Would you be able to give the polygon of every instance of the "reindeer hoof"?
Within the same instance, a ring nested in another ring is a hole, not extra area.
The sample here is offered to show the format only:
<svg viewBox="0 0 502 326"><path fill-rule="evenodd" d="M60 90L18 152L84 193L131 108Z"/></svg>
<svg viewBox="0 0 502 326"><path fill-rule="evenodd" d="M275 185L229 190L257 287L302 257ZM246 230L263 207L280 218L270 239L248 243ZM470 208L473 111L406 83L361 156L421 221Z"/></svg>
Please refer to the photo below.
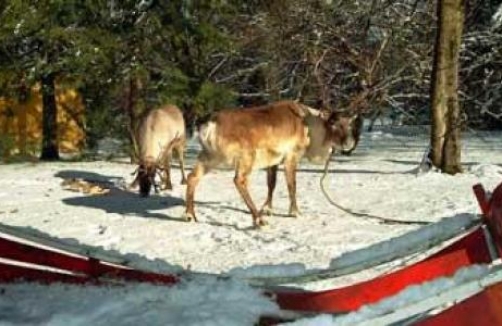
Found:
<svg viewBox="0 0 502 326"><path fill-rule="evenodd" d="M272 208L268 206L264 206L260 211L260 214L263 215L272 216L273 214L273 210Z"/></svg>
<svg viewBox="0 0 502 326"><path fill-rule="evenodd" d="M301 214L299 210L297 209L292 209L290 210L288 215L295 218L301 217Z"/></svg>
<svg viewBox="0 0 502 326"><path fill-rule="evenodd" d="M187 212L183 215L183 219L188 222L191 222L192 220L196 222L197 222L197 218L196 218L195 214Z"/></svg>
<svg viewBox="0 0 502 326"><path fill-rule="evenodd" d="M264 219L260 218L259 218L254 221L254 227L257 229L262 229L268 226L268 221L267 223Z"/></svg>
<svg viewBox="0 0 502 326"><path fill-rule="evenodd" d="M181 183L179 184L183 185L187 185L187 180L186 179L182 179Z"/></svg>

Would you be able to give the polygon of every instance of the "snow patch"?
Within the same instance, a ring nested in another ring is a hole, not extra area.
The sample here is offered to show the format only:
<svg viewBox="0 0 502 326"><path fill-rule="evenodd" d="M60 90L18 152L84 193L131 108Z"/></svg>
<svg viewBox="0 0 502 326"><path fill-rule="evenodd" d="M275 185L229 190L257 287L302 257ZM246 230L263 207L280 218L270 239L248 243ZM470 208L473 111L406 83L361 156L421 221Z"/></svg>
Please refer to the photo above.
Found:
<svg viewBox="0 0 502 326"><path fill-rule="evenodd" d="M349 266L360 264L364 262L369 261L378 257L389 257L388 261L396 257L390 256L393 254L398 255L397 249L405 251L420 248L424 251L428 247L430 242L439 238L445 240L449 239L454 234L456 230L462 230L471 225L478 218L468 214L461 214L453 217L446 218L440 222L422 227L398 237L393 238L389 240L378 243L369 247L346 253L332 260L330 264L330 269L340 269Z"/></svg>
<svg viewBox="0 0 502 326"><path fill-rule="evenodd" d="M307 270L304 264L296 263L290 263L292 264L272 265L258 265L247 268L239 267L231 269L228 273L229 275L240 278L263 277L292 277L301 275L305 274Z"/></svg>
<svg viewBox="0 0 502 326"><path fill-rule="evenodd" d="M41 323L52 326L81 325L94 325L98 326L119 325L249 325L255 324L261 315L278 313L279 309L277 305L259 291L250 287L244 283L234 280L220 280L205 277L183 282L171 287L132 283L108 287L65 285L45 285L30 283L9 284L0 286L2 293L0 297L0 319L3 325L37 325ZM35 297L32 293L39 293Z"/></svg>
<svg viewBox="0 0 502 326"><path fill-rule="evenodd" d="M479 178L498 178L496 177L502 178L502 167L492 164L478 164L471 167L468 172L474 175Z"/></svg>
<svg viewBox="0 0 502 326"><path fill-rule="evenodd" d="M501 3L498 9L493 16L492 19L493 24L494 28L497 28L501 26L502 24L502 5Z"/></svg>
<svg viewBox="0 0 502 326"><path fill-rule="evenodd" d="M6 195L0 198L0 223L26 230L36 230L43 234L80 247L85 246L89 253L110 249L106 254L125 256L124 262L135 268L166 273L183 273L189 265L191 271L180 276L193 278L195 274L232 272L231 276L268 275L296 275L338 264L332 257L344 257L345 264L356 264L370 253L346 254L351 250L368 247L420 228L408 225L387 225L347 214L331 206L319 189L320 167L302 162L297 173L298 203L304 216L294 219L286 216L289 206L288 194L282 173L278 177L274 208L277 215L268 217L270 229L259 231L251 229L251 216L233 184L234 171L218 170L205 176L196 189L196 210L200 223L186 223L181 219L184 209L185 186L179 185L180 171L175 161L172 172L174 190L139 199L137 192L124 189L124 181L131 182L135 165L115 162L95 161L91 162L60 162L37 164L1 164L1 193ZM481 182L488 191L501 182L498 166L502 160L500 146L501 132L483 133L483 140L467 133L463 139L462 160L475 164L465 173L453 176L436 173L415 174L410 172L418 165L430 138L424 128L377 128L381 131L364 134L358 147L351 157L335 157L330 175L333 197L339 199L342 205L357 211L404 220L437 221L445 217L468 213L474 216L480 212L471 186ZM6 325L46 325L54 317L62 325L64 317L86 325L91 324L100 317L109 325L141 325L159 322L185 325L199 322L204 314L211 324L223 313L222 325L252 325L257 320L250 318L274 306L237 284L200 280L201 284L190 283L201 291L192 290L190 284L172 288L130 284L108 288L85 288L59 285L47 286L32 284L0 285L0 320ZM62 178L81 178L100 181L112 190L106 196L89 196L67 191L60 186ZM390 266L379 266L340 278L325 280L323 289L355 283L381 275ZM266 172L259 170L250 176L250 192L258 206L264 202L267 193ZM187 147L187 167L192 167L200 146L193 137ZM101 146L104 155L113 153L121 147L117 142L115 147ZM223 296L215 298L212 305L204 305L212 291ZM232 321L231 313L239 314L241 309L247 317ZM405 264L407 259L396 259L391 268ZM391 242L381 248L382 253L393 251ZM247 306L237 307L240 300ZM228 315L222 309L228 305ZM178 314L169 317L172 310Z"/></svg>

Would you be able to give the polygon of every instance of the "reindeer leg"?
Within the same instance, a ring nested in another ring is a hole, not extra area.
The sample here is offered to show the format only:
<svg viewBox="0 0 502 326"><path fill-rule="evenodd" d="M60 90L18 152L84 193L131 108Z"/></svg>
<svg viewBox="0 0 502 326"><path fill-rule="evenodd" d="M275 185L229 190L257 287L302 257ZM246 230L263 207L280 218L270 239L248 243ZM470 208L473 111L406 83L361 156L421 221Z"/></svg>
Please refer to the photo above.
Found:
<svg viewBox="0 0 502 326"><path fill-rule="evenodd" d="M181 144L176 148L176 152L180 163L180 167L182 176L181 184L183 185L187 184L187 182L184 165L184 148L185 144Z"/></svg>
<svg viewBox="0 0 502 326"><path fill-rule="evenodd" d="M187 185L186 196L185 200L186 208L184 218L187 222L193 220L197 222L197 220L194 209L194 201L195 189L198 184L200 180L209 170L209 169L206 163L199 160L194 167L192 171L188 176Z"/></svg>
<svg viewBox="0 0 502 326"><path fill-rule="evenodd" d="M248 185L248 177L252 170L252 159L249 163L245 162L245 159L240 159L236 167L236 174L234 180L235 185L237 189L248 208L251 212L253 219L253 225L256 227L267 225L258 211L250 195L247 187Z"/></svg>
<svg viewBox="0 0 502 326"><path fill-rule="evenodd" d="M137 188L139 184L139 175L137 171L134 173L136 174L135 178L132 182L131 184L126 187L127 190L131 190Z"/></svg>
<svg viewBox="0 0 502 326"><path fill-rule="evenodd" d="M268 167L267 170L267 181L268 191L267 198L264 204L261 209L260 214L272 215L273 213L272 201L273 199L273 193L275 189L276 185L277 175L278 165L273 165L275 166Z"/></svg>
<svg viewBox="0 0 502 326"><path fill-rule="evenodd" d="M296 172L298 160L294 155L293 157L289 157L285 160L284 164L287 186L290 200L290 204L289 215L296 217L300 215L297 204L296 197Z"/></svg>
<svg viewBox="0 0 502 326"><path fill-rule="evenodd" d="M170 160L169 155L166 155L166 156L163 163L163 172L164 176L162 182L163 183L162 187L163 189L172 190L173 188L171 180L170 171Z"/></svg>
<svg viewBox="0 0 502 326"><path fill-rule="evenodd" d="M152 180L151 182L154 188L154 190L155 194L159 194L160 193L159 186L155 181L156 180Z"/></svg>

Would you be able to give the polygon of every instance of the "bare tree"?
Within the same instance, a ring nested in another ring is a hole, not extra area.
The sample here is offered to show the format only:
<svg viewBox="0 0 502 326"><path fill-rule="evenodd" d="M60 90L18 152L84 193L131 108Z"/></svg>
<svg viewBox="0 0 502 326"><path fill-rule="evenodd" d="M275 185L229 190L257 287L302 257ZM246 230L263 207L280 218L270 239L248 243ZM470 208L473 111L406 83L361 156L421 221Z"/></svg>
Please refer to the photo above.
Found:
<svg viewBox="0 0 502 326"><path fill-rule="evenodd" d="M48 161L51 160L59 160L58 135L57 112L57 107L55 93L55 74L49 72L49 74L42 76L42 97L43 101L42 136L42 149L40 159Z"/></svg>
<svg viewBox="0 0 502 326"><path fill-rule="evenodd" d="M431 108L432 119L431 132L431 149L430 156L432 164L444 172L454 174L461 172L461 155L460 132L461 121L458 97L458 85L459 57L464 19L464 0L438 0L437 6L438 22L438 29L436 39L432 78L431 99L432 103Z"/></svg>

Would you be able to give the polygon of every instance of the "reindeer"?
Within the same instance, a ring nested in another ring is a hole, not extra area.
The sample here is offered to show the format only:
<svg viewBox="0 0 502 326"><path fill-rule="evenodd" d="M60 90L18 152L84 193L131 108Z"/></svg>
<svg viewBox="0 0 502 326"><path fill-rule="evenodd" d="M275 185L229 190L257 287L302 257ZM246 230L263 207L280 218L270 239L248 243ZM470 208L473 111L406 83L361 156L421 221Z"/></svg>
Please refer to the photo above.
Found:
<svg viewBox="0 0 502 326"><path fill-rule="evenodd" d="M186 193L186 210L184 216L187 221L197 220L194 210L194 199L195 189L201 178L212 169L221 165L235 166L234 184L251 213L255 227L266 225L263 215L272 212L272 198L276 183L276 177L279 163L284 165L290 202L289 215L298 216L299 212L296 200L296 169L301 158L305 155L309 160L320 163L327 161L334 147L349 152L355 145L352 128L354 117L345 117L336 112L328 113L319 111L294 101L282 101L263 106L245 109L220 111L199 128L199 138L202 148L192 172L189 174ZM253 169L267 168L268 196L261 210L257 209L248 191L248 177Z"/></svg>
<svg viewBox="0 0 502 326"><path fill-rule="evenodd" d="M141 197L148 197L153 184L157 192L158 190L154 180L157 173L160 173L163 189L172 189L170 170L170 159L174 151L177 155L180 163L182 177L181 184L186 184L186 180L184 166L184 153L186 144L185 127L184 119L181 111L175 105L169 105L150 111L142 121L138 131L138 138L139 165L136 171L136 177L131 186L132 187L139 183Z"/></svg>

